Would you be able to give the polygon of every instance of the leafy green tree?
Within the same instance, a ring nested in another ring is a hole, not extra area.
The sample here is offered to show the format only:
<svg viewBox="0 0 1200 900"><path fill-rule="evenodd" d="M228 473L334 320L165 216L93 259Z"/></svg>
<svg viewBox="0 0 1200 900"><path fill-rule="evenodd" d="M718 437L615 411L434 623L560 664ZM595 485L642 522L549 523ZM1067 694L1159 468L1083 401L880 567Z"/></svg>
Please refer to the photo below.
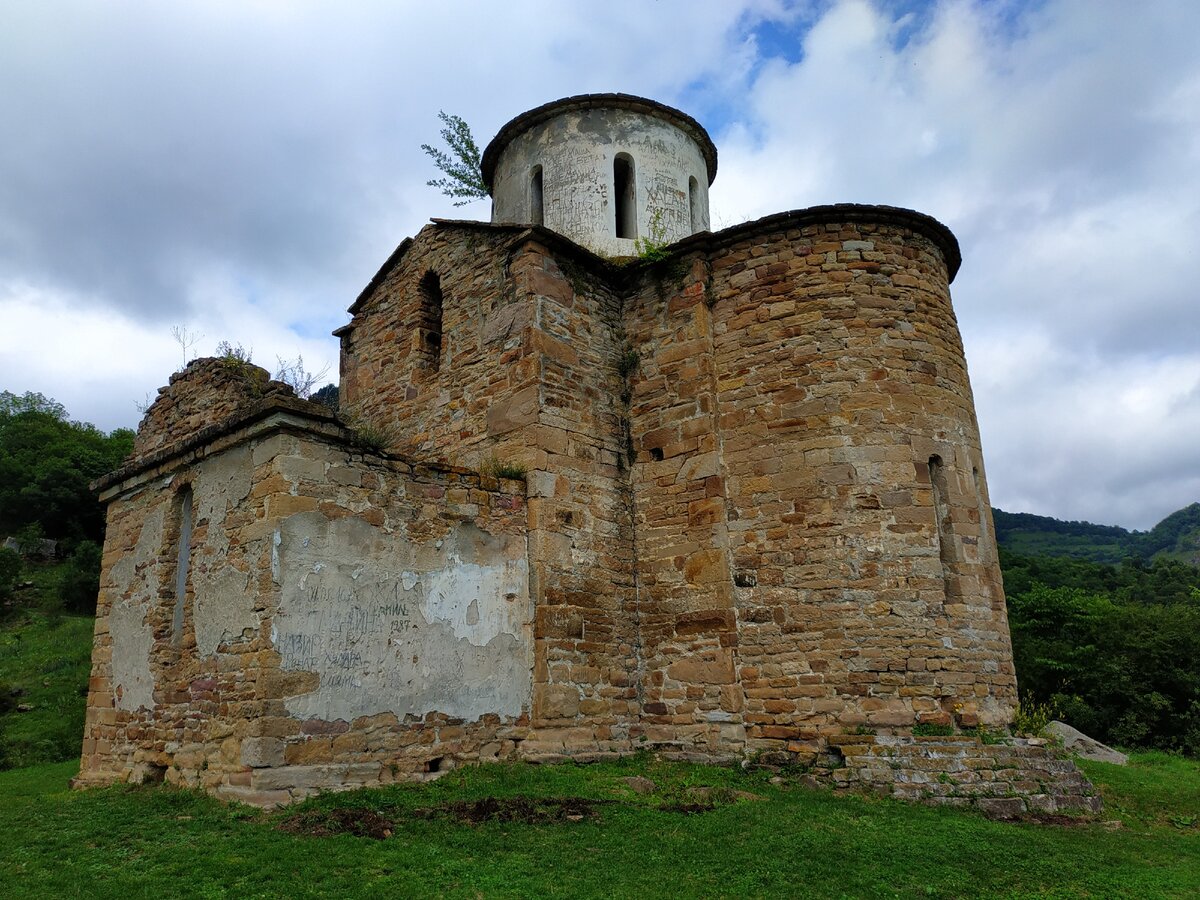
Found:
<svg viewBox="0 0 1200 900"><path fill-rule="evenodd" d="M480 151L466 122L460 117L439 111L439 117L444 126L440 133L450 152L422 143L421 148L433 161L444 177L430 180L426 184L440 189L445 195L456 199L453 205L460 206L490 196L483 179Z"/></svg>
<svg viewBox="0 0 1200 900"><path fill-rule="evenodd" d="M311 400L326 406L332 411L337 412L339 405L339 388L337 384L330 383L316 391L311 396Z"/></svg>
<svg viewBox="0 0 1200 900"><path fill-rule="evenodd" d="M95 612L98 593L102 555L101 546L91 541L82 541L61 570L58 593L59 601L65 609L78 613L91 614Z"/></svg>
<svg viewBox="0 0 1200 900"><path fill-rule="evenodd" d="M67 416L66 410L62 405L38 392L27 392L21 395L17 395L7 391L0 391L0 416L14 416L22 413L35 412L44 414L58 420L65 420Z"/></svg>
<svg viewBox="0 0 1200 900"><path fill-rule="evenodd" d="M1200 569L1165 558L1150 564L1135 558L1117 566L1075 560L1017 556L1004 551L1001 555L1018 680L1025 697L1055 706L1060 717L1098 739L1126 746L1142 746L1200 754Z"/></svg>
<svg viewBox="0 0 1200 900"><path fill-rule="evenodd" d="M39 394L0 392L0 534L11 534L38 523L46 536L73 545L83 540L102 541L104 526L104 510L89 486L94 479L118 467L132 449L134 433L123 428L106 435L91 424L70 421L63 406Z"/></svg>

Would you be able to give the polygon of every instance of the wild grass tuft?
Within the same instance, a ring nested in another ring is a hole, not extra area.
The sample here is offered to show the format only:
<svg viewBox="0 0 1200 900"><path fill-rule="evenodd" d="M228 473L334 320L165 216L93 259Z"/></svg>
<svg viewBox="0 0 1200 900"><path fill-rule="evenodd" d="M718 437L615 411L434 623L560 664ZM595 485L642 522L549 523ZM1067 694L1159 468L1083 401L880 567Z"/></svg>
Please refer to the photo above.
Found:
<svg viewBox="0 0 1200 900"><path fill-rule="evenodd" d="M493 454L482 462L481 469L482 474L497 478L520 480L525 478L527 474L527 467L518 462L501 460Z"/></svg>

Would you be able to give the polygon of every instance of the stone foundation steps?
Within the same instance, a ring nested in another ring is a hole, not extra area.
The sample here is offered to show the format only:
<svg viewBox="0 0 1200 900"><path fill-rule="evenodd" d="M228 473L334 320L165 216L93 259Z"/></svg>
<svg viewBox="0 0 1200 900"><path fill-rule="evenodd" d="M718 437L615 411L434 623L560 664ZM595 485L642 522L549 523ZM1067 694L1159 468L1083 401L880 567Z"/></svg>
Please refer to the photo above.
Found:
<svg viewBox="0 0 1200 900"><path fill-rule="evenodd" d="M1099 813L1102 804L1093 787L1070 759L1063 758L1058 751L1033 740L1013 738L991 745L969 736L945 736L839 735L828 738L828 752L813 773L836 788L859 788L903 799L939 805L976 806L995 817L1012 817L1032 813Z"/></svg>

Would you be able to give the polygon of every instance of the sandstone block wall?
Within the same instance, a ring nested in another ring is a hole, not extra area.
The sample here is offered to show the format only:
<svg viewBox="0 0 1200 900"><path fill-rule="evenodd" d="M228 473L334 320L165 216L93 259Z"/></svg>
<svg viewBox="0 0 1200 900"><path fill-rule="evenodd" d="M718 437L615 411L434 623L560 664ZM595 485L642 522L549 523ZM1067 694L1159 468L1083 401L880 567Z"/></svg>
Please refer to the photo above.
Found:
<svg viewBox="0 0 1200 900"><path fill-rule="evenodd" d="M918 723L1004 726L1015 701L1015 679L972 398L947 286L958 263L953 237L934 221L909 211L847 206L797 211L681 242L663 263L618 267L542 228L437 221L400 246L356 301L342 336L340 419L215 360L197 363L172 382L146 416L132 465L106 481L109 521L81 784L159 776L263 803L283 802L317 789L422 777L466 760L627 752L645 746L712 760L765 751L807 758L861 726L902 736Z"/></svg>
<svg viewBox="0 0 1200 900"><path fill-rule="evenodd" d="M169 384L160 389L156 398L144 415L136 434L133 455L135 459L144 458L150 454L167 450L171 444L177 444L227 420L246 408L268 398L294 398L294 389L283 383L271 380L267 370L235 358L205 358L195 360L171 376Z"/></svg>
<svg viewBox="0 0 1200 900"><path fill-rule="evenodd" d="M983 744L969 736L880 736L849 734L829 738L829 753L805 776L811 783L830 785L836 789L857 789L933 805L954 806L976 806L993 818L1013 818L1029 814L1100 813L1102 804L1093 787L1073 763L1038 739L1016 739L1006 744Z"/></svg>
<svg viewBox="0 0 1200 900"><path fill-rule="evenodd" d="M857 725L906 726L960 712L964 721L1006 722L1016 694L995 546L986 530L988 513L977 430L959 337L948 299L948 261L930 238L909 226L838 220L781 224L781 228L725 245L711 260L710 297L714 412L717 416L728 551L739 621L738 655L749 737L784 738ZM930 482L929 460L941 459L940 494ZM670 453L672 434L660 452Z"/></svg>
<svg viewBox="0 0 1200 900"><path fill-rule="evenodd" d="M591 722L619 708L598 733L728 750L816 737L858 725L905 727L919 722L1004 724L1015 698L1015 684L972 399L948 292L954 240L931 220L901 211L841 207L773 217L721 236L692 238L668 263L622 271L541 232L441 223L424 231L356 308L347 369L385 372L415 402L385 405L379 392L355 400L358 415L395 424L401 445L470 450L473 463L495 452L529 462L530 534L540 627L536 698L550 718ZM415 287L429 270L444 284L445 335L463 361L435 374L372 362L395 349L393 322L417 320ZM566 748L586 746L591 723L563 733ZM598 668L607 696L587 695Z"/></svg>

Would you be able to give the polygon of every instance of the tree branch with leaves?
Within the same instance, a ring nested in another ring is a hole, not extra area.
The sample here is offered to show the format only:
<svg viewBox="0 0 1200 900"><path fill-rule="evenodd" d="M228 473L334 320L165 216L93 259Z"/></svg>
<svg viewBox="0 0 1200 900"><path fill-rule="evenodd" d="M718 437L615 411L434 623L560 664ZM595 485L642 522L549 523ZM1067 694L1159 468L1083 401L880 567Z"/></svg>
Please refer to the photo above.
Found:
<svg viewBox="0 0 1200 900"><path fill-rule="evenodd" d="M449 152L422 143L421 148L431 159L444 176L427 182L429 186L439 188L443 194L456 199L453 205L460 206L489 196L489 192L483 180L480 151L466 122L460 117L439 111L439 116L445 127L439 132Z"/></svg>

